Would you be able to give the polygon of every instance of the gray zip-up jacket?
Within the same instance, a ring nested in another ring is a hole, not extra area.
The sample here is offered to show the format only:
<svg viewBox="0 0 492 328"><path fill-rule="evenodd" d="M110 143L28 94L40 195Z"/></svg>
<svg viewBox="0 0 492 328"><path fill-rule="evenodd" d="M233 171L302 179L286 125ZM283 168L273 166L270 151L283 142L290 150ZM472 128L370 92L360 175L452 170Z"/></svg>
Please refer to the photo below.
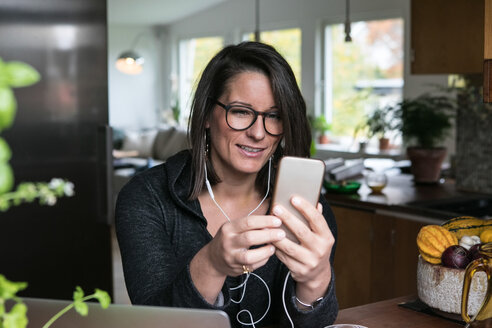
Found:
<svg viewBox="0 0 492 328"><path fill-rule="evenodd" d="M239 305L231 301L241 298L240 291L230 289L240 284L244 279L245 275L237 277L227 277L221 293L223 300L214 304L208 303L195 288L189 272L190 261L198 251L213 238L207 230L207 222L203 214L198 200L189 201L188 196L191 189L191 156L189 151L182 151L169 159L166 163L147 170L135 176L124 187L119 194L116 207L116 230L122 257L125 280L129 295L133 304L212 309L221 309L229 315L232 327L243 327L236 319L237 313L244 309L250 311L254 321L261 319L268 307L268 294L264 285L255 275L250 275L246 287L244 298ZM311 311L302 311L297 308L295 301L295 281L289 277L286 288L285 297L287 309L296 327L323 327L332 323L337 316L338 306L335 293L333 268L332 279L327 292L322 302ZM255 270L254 274L259 275L267 284L271 293L271 305L269 311L261 321L255 324L256 328L275 324L281 327L290 327L282 302L282 290L288 269L274 254L264 266ZM332 212L324 197L319 197L323 207L323 213L335 238L337 234L336 223ZM247 314L240 314L240 321L251 322ZM332 269L335 249L334 245L331 257Z"/></svg>

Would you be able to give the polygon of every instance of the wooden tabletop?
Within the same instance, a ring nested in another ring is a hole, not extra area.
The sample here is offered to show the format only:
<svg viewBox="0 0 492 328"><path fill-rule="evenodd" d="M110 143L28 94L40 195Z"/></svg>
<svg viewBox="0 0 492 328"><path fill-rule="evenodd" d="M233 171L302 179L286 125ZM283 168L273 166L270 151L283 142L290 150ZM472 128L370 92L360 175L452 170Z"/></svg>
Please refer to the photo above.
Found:
<svg viewBox="0 0 492 328"><path fill-rule="evenodd" d="M462 325L440 317L418 312L410 309L404 308L397 305L400 303L414 300L416 297L406 296L374 303L341 310L338 315L337 319L335 323L349 323L362 325L371 328L421 328L463 328Z"/></svg>

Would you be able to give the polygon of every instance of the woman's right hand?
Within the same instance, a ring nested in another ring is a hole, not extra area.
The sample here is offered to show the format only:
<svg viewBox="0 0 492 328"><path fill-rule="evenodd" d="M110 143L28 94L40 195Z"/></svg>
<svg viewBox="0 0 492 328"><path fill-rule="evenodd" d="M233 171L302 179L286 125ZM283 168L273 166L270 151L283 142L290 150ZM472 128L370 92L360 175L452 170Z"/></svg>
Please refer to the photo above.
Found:
<svg viewBox="0 0 492 328"><path fill-rule="evenodd" d="M227 276L237 276L244 273L243 265L250 272L264 265L275 252L275 248L271 243L285 239L285 232L280 228L281 220L273 216L268 215L252 216L251 216L224 223L219 229L214 238L195 255L190 264L190 274L195 286L200 293L210 304L214 304ZM256 245L263 245L253 249L249 248Z"/></svg>
<svg viewBox="0 0 492 328"><path fill-rule="evenodd" d="M282 240L285 236L285 232L279 228L281 224L281 220L273 216L267 215L254 215L238 219L223 224L211 242L207 245L209 258L211 263L218 273L227 276L236 276L244 273L244 265L250 272L266 264L268 260L275 252L275 248L272 243ZM251 246L263 245L263 246L251 249Z"/></svg>

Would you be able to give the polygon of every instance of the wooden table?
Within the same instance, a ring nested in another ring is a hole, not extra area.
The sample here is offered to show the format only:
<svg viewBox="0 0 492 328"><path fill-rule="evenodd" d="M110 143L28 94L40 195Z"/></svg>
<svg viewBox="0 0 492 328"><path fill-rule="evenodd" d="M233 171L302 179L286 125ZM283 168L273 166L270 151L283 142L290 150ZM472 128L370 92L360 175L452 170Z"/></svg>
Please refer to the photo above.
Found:
<svg viewBox="0 0 492 328"><path fill-rule="evenodd" d="M406 296L355 307L341 310L338 315L337 319L335 323L349 323L362 325L371 328L411 328L463 328L464 326L446 319L440 317L418 312L416 311L398 306L398 304L407 301L411 301L416 298L411 296Z"/></svg>

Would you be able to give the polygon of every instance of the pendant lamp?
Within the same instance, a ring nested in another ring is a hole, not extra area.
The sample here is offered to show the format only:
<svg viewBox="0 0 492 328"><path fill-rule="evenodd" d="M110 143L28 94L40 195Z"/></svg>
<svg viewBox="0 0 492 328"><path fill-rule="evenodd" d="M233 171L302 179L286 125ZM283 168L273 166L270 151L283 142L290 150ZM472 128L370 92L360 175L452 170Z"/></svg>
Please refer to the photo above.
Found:
<svg viewBox="0 0 492 328"><path fill-rule="evenodd" d="M345 42L351 42L352 40L350 33L351 33L351 25L349 13L350 13L350 0L346 0L346 12L345 29Z"/></svg>
<svg viewBox="0 0 492 328"><path fill-rule="evenodd" d="M131 50L127 50L122 53L118 58L116 62L116 68L120 71L126 74L132 75L136 75L141 73L143 69L144 58L140 55L134 50L139 40L143 33L139 33L136 37L131 46Z"/></svg>
<svg viewBox="0 0 492 328"><path fill-rule="evenodd" d="M259 42L260 42L260 38L259 19L259 0L255 0L255 28L254 37L254 41Z"/></svg>

